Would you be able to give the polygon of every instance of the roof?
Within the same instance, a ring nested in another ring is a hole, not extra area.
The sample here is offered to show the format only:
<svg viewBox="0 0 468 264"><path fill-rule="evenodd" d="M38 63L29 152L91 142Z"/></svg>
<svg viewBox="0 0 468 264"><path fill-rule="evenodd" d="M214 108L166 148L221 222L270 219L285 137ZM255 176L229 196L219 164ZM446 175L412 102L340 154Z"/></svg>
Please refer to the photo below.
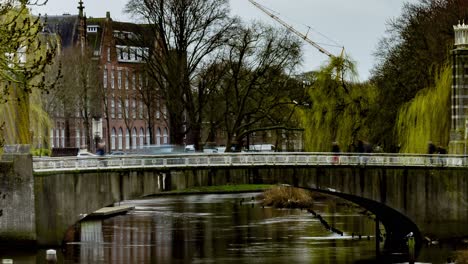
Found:
<svg viewBox="0 0 468 264"><path fill-rule="evenodd" d="M78 41L78 15L62 15L60 16L51 16L44 18L46 20L45 23L44 31L60 35L62 44L64 48L72 45Z"/></svg>

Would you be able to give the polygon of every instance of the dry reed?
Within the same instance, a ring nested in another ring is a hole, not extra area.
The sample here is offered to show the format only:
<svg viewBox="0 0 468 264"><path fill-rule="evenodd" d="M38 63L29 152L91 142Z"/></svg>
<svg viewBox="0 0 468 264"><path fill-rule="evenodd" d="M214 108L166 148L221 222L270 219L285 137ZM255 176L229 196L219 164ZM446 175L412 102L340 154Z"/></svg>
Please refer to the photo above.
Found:
<svg viewBox="0 0 468 264"><path fill-rule="evenodd" d="M262 204L265 206L271 206L277 208L310 208L313 204L313 200L311 195L309 191L303 189L295 188L288 186L278 186L263 192L263 200Z"/></svg>

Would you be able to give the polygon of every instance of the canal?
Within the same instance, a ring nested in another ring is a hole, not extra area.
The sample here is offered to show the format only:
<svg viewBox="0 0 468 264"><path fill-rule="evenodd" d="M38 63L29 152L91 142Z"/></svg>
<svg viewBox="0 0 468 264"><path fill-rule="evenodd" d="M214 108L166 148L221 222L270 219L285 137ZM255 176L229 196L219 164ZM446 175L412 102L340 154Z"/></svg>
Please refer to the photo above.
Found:
<svg viewBox="0 0 468 264"><path fill-rule="evenodd" d="M364 210L339 200L328 198L317 199L313 209L331 226L345 233L342 235L328 231L318 219L305 210L262 207L255 198L259 193L244 193L240 194L215 194L154 197L150 199L127 201L121 204L135 205L135 209L127 214L104 219L91 219L80 223L66 236L69 241L62 249L57 250L59 263L262 263L376 263L375 238L374 239L375 225L373 218ZM45 263L45 250L5 249L0 250L2 259L8 258L13 259L14 263ZM445 259L451 254L451 249L441 246L431 248L424 248L418 260L433 263L445 263Z"/></svg>

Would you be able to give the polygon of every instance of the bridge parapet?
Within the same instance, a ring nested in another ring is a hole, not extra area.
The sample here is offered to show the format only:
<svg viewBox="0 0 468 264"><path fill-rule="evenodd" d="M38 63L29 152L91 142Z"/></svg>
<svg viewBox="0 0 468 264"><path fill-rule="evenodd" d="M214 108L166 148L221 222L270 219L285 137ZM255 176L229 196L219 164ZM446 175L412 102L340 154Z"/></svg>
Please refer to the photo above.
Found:
<svg viewBox="0 0 468 264"><path fill-rule="evenodd" d="M143 168L212 167L243 166L251 167L260 166L289 166L293 165L304 166L361 166L430 167L437 166L458 167L467 166L466 157L458 155L434 155L412 154L377 154L341 153L338 155L331 153L277 152L279 153L237 153L215 154L181 154L164 156L160 155L147 156L141 155L132 155L117 157L106 156L102 157L72 158L68 157L56 158L35 158L33 162L33 168L35 172L60 171L92 170Z"/></svg>

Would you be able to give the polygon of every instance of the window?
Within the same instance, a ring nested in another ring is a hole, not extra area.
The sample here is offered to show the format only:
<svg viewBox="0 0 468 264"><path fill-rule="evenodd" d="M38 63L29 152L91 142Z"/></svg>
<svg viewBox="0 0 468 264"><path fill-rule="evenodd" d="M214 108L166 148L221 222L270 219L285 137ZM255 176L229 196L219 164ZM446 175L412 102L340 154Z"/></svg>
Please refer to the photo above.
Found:
<svg viewBox="0 0 468 264"><path fill-rule="evenodd" d="M120 60L124 59L123 58L123 54L124 56L123 51L121 48L116 48L117 52L117 56L119 59Z"/></svg>
<svg viewBox="0 0 468 264"><path fill-rule="evenodd" d="M52 148L53 148L55 147L54 142L54 129L51 129L50 132L50 143Z"/></svg>
<svg viewBox="0 0 468 264"><path fill-rule="evenodd" d="M159 98L156 102L156 119L160 119L160 103Z"/></svg>
<svg viewBox="0 0 468 264"><path fill-rule="evenodd" d="M114 128L112 128L111 137L111 149L114 150L116 149L116 129Z"/></svg>
<svg viewBox="0 0 468 264"><path fill-rule="evenodd" d="M169 137L167 128L164 128L163 140L164 144L168 144L169 140Z"/></svg>
<svg viewBox="0 0 468 264"><path fill-rule="evenodd" d="M161 144L161 129L159 128L157 129L156 140L156 144L159 145Z"/></svg>
<svg viewBox="0 0 468 264"><path fill-rule="evenodd" d="M127 127L126 131L125 140L126 140L125 143L125 147L127 150L130 149L130 131Z"/></svg>
<svg viewBox="0 0 468 264"><path fill-rule="evenodd" d="M114 69L111 69L111 88L114 89L115 87L115 82Z"/></svg>
<svg viewBox="0 0 468 264"><path fill-rule="evenodd" d="M103 87L106 88L107 88L107 84L108 80L106 79L108 79L107 72L107 66L104 66L103 75Z"/></svg>
<svg viewBox="0 0 468 264"><path fill-rule="evenodd" d="M129 98L125 99L125 106L124 104L125 108L125 118L129 118L129 99L127 99Z"/></svg>
<svg viewBox="0 0 468 264"><path fill-rule="evenodd" d="M166 105L163 105L163 110L162 108L163 112L163 118L166 119L167 119L167 109Z"/></svg>
<svg viewBox="0 0 468 264"><path fill-rule="evenodd" d="M136 74L134 71L132 74L132 86L133 90L136 90Z"/></svg>
<svg viewBox="0 0 468 264"><path fill-rule="evenodd" d="M123 149L123 132L122 128L119 128L118 141L118 149L121 150Z"/></svg>
<svg viewBox="0 0 468 264"><path fill-rule="evenodd" d="M143 76L140 72L139 77L139 89L141 90L143 86Z"/></svg>
<svg viewBox="0 0 468 264"><path fill-rule="evenodd" d="M58 148L60 148L60 131L57 127L55 130L55 146Z"/></svg>
<svg viewBox="0 0 468 264"><path fill-rule="evenodd" d="M129 73L128 69L126 69L125 76L125 89L128 90L129 88Z"/></svg>
<svg viewBox="0 0 468 264"><path fill-rule="evenodd" d="M80 147L80 129L78 128L76 128L75 134L76 132L75 139L75 147L78 148Z"/></svg>
<svg viewBox="0 0 468 264"><path fill-rule="evenodd" d="M117 101L117 113L118 119L121 119L122 117L122 104L123 102L121 97L119 97Z"/></svg>
<svg viewBox="0 0 468 264"><path fill-rule="evenodd" d="M132 141L132 149L136 149L137 143L137 129L135 128L133 128Z"/></svg>
<svg viewBox="0 0 468 264"><path fill-rule="evenodd" d="M87 32L90 33L96 33L98 30L99 26L95 25L88 25L87 28Z"/></svg>
<svg viewBox="0 0 468 264"><path fill-rule="evenodd" d="M113 96L111 99L111 110L110 108L111 112L111 118L115 118L115 99Z"/></svg>
<svg viewBox="0 0 468 264"><path fill-rule="evenodd" d="M61 130L61 147L65 147L65 130L63 127Z"/></svg>
<svg viewBox="0 0 468 264"><path fill-rule="evenodd" d="M136 98L132 99L132 118L135 119L136 119L136 99L134 99Z"/></svg>
<svg viewBox="0 0 468 264"><path fill-rule="evenodd" d="M111 60L111 48L109 47L107 47L107 61L110 62Z"/></svg>
<svg viewBox="0 0 468 264"><path fill-rule="evenodd" d="M140 148L143 148L144 142L144 129L142 128L140 128L140 132L139 137L140 143L139 141Z"/></svg>
<svg viewBox="0 0 468 264"><path fill-rule="evenodd" d="M118 70L118 89L121 89L122 87L122 71L120 70Z"/></svg>

